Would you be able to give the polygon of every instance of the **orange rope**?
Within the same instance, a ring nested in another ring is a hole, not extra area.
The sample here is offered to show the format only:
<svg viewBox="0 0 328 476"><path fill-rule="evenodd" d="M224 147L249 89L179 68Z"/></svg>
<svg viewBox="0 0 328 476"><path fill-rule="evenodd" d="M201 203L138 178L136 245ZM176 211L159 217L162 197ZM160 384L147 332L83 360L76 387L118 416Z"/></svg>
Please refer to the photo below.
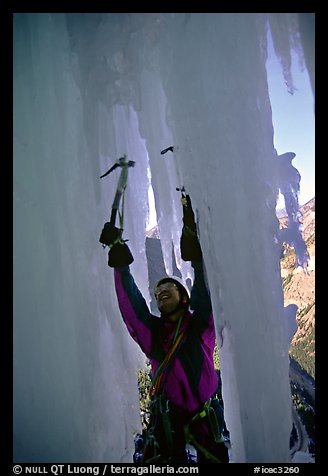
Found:
<svg viewBox="0 0 328 476"><path fill-rule="evenodd" d="M158 394L160 389L164 374L164 371L173 356L181 341L185 332L185 328L177 338L174 343L172 347L170 348L163 361L157 370L149 391L150 395Z"/></svg>

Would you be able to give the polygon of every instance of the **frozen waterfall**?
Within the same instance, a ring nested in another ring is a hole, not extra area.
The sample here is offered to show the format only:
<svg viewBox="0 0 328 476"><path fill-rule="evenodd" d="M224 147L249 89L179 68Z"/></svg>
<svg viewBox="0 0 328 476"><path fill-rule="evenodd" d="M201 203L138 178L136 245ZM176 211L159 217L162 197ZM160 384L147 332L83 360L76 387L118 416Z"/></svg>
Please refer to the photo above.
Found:
<svg viewBox="0 0 328 476"><path fill-rule="evenodd" d="M117 179L115 172L107 179L98 179L123 153L137 163L130 173L125 201L124 234L135 259L130 269L146 299L150 300L145 245L150 170L166 271L172 271L172 242L183 278L193 277L189 264L180 261L179 248L182 212L178 187L185 186L195 209L214 310L220 353L226 420L231 436L234 462L289 462L289 436L292 428L287 329L279 264L280 249L276 242L279 226L275 211L279 185L266 68L266 37L270 26L287 82L292 90L288 59L291 47L296 45L311 74L311 36L305 35L307 14L223 13L194 13L78 14L14 14L14 409L14 462L132 462L133 436L140 428L136 369L144 364L144 356L126 331L118 310L113 281L113 270L107 267L107 254L98 241L104 221L108 221ZM162 157L160 150L173 144L176 149Z"/></svg>

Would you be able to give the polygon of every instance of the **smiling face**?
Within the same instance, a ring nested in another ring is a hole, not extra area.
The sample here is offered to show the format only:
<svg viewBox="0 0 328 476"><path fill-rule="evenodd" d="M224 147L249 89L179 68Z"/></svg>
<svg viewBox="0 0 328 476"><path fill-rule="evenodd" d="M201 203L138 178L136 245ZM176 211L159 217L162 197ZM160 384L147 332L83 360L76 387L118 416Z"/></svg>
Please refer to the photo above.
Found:
<svg viewBox="0 0 328 476"><path fill-rule="evenodd" d="M178 318L181 313L181 307L179 306L181 303L187 303L187 298L185 295L181 298L179 287L172 281L168 281L159 285L155 290L155 295L157 303L158 308L163 316L168 315L168 320L174 321Z"/></svg>
<svg viewBox="0 0 328 476"><path fill-rule="evenodd" d="M178 305L180 301L180 293L178 287L171 281L167 281L169 282L164 283L157 287L155 291L155 295L158 307L160 311L164 314L172 312Z"/></svg>

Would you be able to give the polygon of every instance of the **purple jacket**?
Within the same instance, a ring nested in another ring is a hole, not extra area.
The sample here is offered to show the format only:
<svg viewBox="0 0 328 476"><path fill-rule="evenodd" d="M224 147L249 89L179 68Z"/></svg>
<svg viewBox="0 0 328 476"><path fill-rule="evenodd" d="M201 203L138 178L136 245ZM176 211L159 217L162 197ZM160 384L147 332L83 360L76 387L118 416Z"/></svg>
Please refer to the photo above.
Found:
<svg viewBox="0 0 328 476"><path fill-rule="evenodd" d="M190 306L193 312L189 311L181 323L181 330L187 325L186 338L165 375L163 391L168 399L177 406L191 413L198 411L207 400L215 393L218 383L217 375L214 368L213 355L215 343L215 328L210 298L204 280L202 263L193 262L195 277L191 293ZM128 267L114 269L116 291L121 314L131 336L139 345L150 361L152 369L152 378L165 356L174 337L177 323L172 323L151 314L145 300L137 287Z"/></svg>

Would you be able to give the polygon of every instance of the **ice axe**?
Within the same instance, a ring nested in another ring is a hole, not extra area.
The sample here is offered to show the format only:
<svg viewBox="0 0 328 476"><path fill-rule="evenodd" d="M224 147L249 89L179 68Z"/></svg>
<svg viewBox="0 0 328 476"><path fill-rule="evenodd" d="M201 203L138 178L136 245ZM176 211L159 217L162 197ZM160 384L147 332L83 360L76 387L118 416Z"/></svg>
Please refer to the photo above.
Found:
<svg viewBox="0 0 328 476"><path fill-rule="evenodd" d="M135 163L134 161L127 161L127 155L120 157L110 169L99 178L107 177L112 171L121 166L121 171L114 199L111 210L110 224L113 229L114 228L117 214L119 212L120 226L121 236L123 229L124 203L124 194L127 184L128 174L128 170L130 167L134 167ZM119 207L122 198L122 209L120 214Z"/></svg>
<svg viewBox="0 0 328 476"><path fill-rule="evenodd" d="M186 197L185 188L182 184L181 188L177 187L176 186L176 191L181 191L181 197L183 205L187 204L186 203L185 201ZM169 151L171 151L173 153L176 148L175 146L170 146L164 149L160 152L162 156L163 155L165 154ZM178 175L178 179L179 177L179 170L177 168Z"/></svg>

